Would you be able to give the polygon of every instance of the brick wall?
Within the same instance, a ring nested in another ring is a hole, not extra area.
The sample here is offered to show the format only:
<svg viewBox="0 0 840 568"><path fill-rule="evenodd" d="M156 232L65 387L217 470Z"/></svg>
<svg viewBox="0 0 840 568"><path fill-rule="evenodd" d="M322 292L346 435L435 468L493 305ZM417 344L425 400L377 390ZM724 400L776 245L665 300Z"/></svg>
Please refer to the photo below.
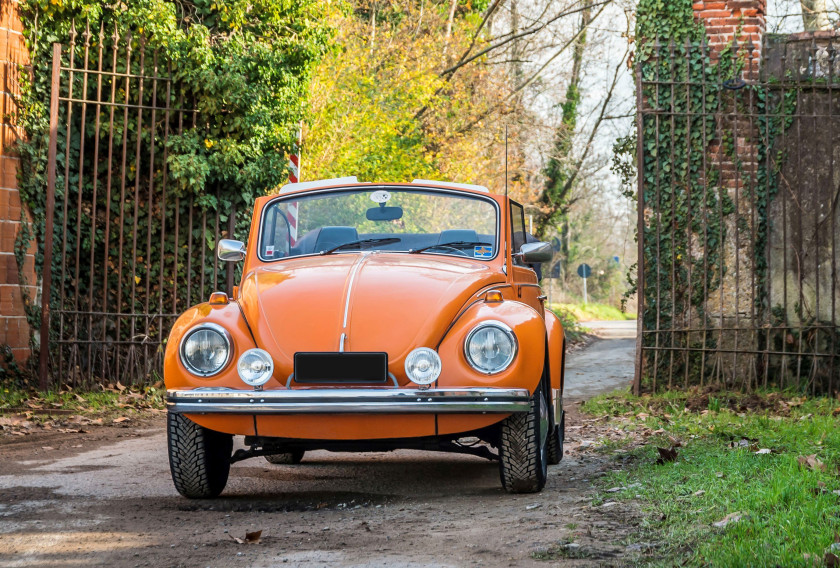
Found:
<svg viewBox="0 0 840 568"><path fill-rule="evenodd" d="M16 106L13 99L19 92L20 65L28 64L28 55L21 32L22 27L18 12L18 0L0 0L0 143L0 225L0 344L11 347L16 359L22 360L30 356L29 345L30 330L24 314L23 295L25 291L33 300L36 296L33 250L28 251L22 271L18 266L14 253L15 241L21 228L22 212L21 200L17 187L17 175L19 160L14 151L14 144L22 134L20 128L16 126Z"/></svg>
<svg viewBox="0 0 840 568"><path fill-rule="evenodd" d="M743 76L745 80L757 79L760 59L760 48L766 25L765 19L766 11L766 0L701 0L693 2L695 17L703 22L706 28L707 40L713 51L719 51L736 39L739 45L751 43L753 47L752 53L746 53L750 62Z"/></svg>

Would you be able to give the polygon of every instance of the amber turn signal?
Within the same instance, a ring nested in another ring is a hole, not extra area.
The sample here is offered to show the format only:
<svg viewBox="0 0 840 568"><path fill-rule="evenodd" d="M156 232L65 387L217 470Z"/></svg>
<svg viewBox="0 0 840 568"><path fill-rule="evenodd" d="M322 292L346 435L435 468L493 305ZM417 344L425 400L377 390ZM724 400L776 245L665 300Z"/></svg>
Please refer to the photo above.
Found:
<svg viewBox="0 0 840 568"><path fill-rule="evenodd" d="M485 302L490 303L495 303L502 302L503 298L502 293L498 290L489 290L485 295Z"/></svg>
<svg viewBox="0 0 840 568"><path fill-rule="evenodd" d="M219 291L211 293L209 300L210 305L225 305L229 303L228 295L224 292L217 292Z"/></svg>

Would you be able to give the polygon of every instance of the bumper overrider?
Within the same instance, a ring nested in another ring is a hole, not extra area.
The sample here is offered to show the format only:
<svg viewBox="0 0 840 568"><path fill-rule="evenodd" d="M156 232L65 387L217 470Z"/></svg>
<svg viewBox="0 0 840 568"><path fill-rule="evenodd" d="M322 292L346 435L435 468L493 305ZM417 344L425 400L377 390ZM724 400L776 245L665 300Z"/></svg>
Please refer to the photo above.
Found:
<svg viewBox="0 0 840 568"><path fill-rule="evenodd" d="M189 390L168 390L167 395L167 407L170 412L189 414L271 414L275 415L294 414L369 414L444 413L471 414L528 412L530 405L530 393L527 389L509 388L471 388L452 389L353 388L349 389L288 389L261 391L220 388L201 388Z"/></svg>

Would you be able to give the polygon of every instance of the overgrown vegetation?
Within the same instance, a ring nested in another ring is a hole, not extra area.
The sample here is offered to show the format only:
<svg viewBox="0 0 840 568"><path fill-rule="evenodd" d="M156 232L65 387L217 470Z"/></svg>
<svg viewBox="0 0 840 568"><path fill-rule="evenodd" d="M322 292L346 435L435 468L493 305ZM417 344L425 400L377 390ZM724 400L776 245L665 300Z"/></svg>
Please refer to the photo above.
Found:
<svg viewBox="0 0 840 568"><path fill-rule="evenodd" d="M556 313L561 311L569 314L579 322L594 321L612 321L631 320L636 318L636 314L624 312L610 305L597 303L577 304L569 304L562 303L551 305L551 309Z"/></svg>
<svg viewBox="0 0 840 568"><path fill-rule="evenodd" d="M840 400L827 398L808 399L785 393L735 394L723 391L695 389L687 392L673 392L654 396L634 397L627 394L606 395L587 402L582 408L591 415L603 416L625 434L625 443L605 446L623 466L604 478L599 503L607 500L640 504L645 517L630 545L642 552L639 564L661 566L832 566L840 552L835 545L840 508Z"/></svg>

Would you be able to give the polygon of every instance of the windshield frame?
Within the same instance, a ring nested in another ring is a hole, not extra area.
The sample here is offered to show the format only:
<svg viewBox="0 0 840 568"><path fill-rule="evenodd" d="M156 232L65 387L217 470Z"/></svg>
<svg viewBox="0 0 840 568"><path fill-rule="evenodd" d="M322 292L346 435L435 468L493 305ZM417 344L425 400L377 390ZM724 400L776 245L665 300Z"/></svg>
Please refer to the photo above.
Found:
<svg viewBox="0 0 840 568"><path fill-rule="evenodd" d="M494 249L493 256L488 258L478 258L427 251L420 253L485 262L491 262L499 258L502 233L502 212L499 203L490 196L459 190L455 190L418 186L378 184L366 184L362 186L352 186L336 187L276 195L265 204L260 212L260 217L256 255L259 261L265 263L270 263L316 256L325 256L320 253L312 253L276 258L264 258L260 255L268 209L276 203L283 201L293 201L302 198L320 194L373 191L380 189L417 193L427 193L448 195L481 200L491 203L494 207L496 220ZM350 249L337 251L331 254L360 253L368 249ZM382 252L400 254L409 254L408 250L387 250Z"/></svg>

